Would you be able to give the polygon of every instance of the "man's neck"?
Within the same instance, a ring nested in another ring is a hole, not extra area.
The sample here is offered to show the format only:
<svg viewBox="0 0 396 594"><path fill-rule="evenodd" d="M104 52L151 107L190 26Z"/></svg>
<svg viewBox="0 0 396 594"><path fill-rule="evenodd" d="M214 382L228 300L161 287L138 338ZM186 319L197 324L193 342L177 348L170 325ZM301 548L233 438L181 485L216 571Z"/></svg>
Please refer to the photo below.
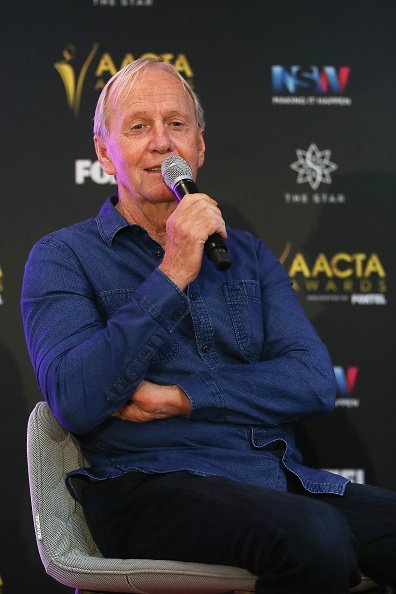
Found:
<svg viewBox="0 0 396 594"><path fill-rule="evenodd" d="M115 206L120 213L129 223L138 225L145 229L152 239L153 239L163 247L166 245L166 221L175 208L175 204L171 203L167 203L152 205L148 204L148 208L144 209L140 208L134 204L126 203L119 200Z"/></svg>

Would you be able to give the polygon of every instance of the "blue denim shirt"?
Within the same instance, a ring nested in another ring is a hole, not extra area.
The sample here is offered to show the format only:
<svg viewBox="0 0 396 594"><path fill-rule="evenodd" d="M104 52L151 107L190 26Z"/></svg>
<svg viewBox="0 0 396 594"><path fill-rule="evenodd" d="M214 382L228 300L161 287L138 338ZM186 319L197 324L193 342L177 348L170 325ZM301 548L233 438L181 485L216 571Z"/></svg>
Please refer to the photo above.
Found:
<svg viewBox="0 0 396 594"><path fill-rule="evenodd" d="M292 426L295 421L330 412L334 406L336 389L332 365L327 351L299 304L286 271L261 240L248 233L229 229L227 243L232 262L230 269L220 273L205 256L198 278L183 293L158 267L164 251L140 226L128 224L115 207L117 197L107 199L96 218L57 231L43 238L33 247L26 265L22 293L22 310L27 343L40 388L59 422L77 436L91 467L76 473L98 479L117 476L129 470L138 470L151 473L185 470L202 475L221 475L241 482L284 490L288 471L298 476L305 488L312 492L343 493L347 479L325 471L306 467L296 446ZM176 384L182 388L192 402L189 417L178 417L141 423L125 422L111 415L128 401L142 379L165 385Z"/></svg>

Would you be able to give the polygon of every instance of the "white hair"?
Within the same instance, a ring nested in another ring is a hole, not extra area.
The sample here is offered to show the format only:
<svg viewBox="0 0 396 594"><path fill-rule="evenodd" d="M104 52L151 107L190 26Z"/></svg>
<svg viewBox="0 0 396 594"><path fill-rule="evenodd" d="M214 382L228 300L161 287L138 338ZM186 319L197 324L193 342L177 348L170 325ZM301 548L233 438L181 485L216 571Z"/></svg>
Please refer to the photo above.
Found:
<svg viewBox="0 0 396 594"><path fill-rule="evenodd" d="M184 89L190 96L193 102L194 109L197 123L200 128L205 128L204 113L199 98L190 85L177 70L172 64L153 58L140 58L130 63L118 72L110 79L102 90L97 103L94 118L94 134L100 138L106 138L109 134L109 122L112 109L112 104L117 104L128 85L127 96L138 79L141 80L138 75L143 75L147 69L155 67L162 69L178 79L181 83Z"/></svg>

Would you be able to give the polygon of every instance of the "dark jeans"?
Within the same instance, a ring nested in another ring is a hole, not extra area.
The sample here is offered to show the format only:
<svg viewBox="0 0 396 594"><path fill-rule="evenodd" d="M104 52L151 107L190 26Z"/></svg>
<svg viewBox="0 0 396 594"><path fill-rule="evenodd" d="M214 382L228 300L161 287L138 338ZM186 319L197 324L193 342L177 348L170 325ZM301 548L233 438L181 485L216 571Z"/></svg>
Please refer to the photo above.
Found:
<svg viewBox="0 0 396 594"><path fill-rule="evenodd" d="M166 559L238 566L247 569L257 576L256 592L266 594L344 594L360 581L360 571L380 583L396 584L396 493L365 485L349 484L344 495L312 495L303 490L296 482L290 485L289 492L280 492L242 484L219 477L201 477L185 472L178 472L154 475L132 472L118 478L88 483L81 498L88 525L99 548L105 557Z"/></svg>

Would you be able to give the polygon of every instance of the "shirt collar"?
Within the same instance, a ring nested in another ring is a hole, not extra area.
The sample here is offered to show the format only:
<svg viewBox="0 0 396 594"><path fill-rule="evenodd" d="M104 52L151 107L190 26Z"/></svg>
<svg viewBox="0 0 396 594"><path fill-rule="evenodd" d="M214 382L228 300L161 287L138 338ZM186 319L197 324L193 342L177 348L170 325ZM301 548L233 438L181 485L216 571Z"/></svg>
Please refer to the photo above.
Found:
<svg viewBox="0 0 396 594"><path fill-rule="evenodd" d="M99 233L105 243L110 246L116 234L122 229L129 226L128 222L126 220L115 207L118 201L118 196L114 195L108 197L99 212L95 220L96 220Z"/></svg>

